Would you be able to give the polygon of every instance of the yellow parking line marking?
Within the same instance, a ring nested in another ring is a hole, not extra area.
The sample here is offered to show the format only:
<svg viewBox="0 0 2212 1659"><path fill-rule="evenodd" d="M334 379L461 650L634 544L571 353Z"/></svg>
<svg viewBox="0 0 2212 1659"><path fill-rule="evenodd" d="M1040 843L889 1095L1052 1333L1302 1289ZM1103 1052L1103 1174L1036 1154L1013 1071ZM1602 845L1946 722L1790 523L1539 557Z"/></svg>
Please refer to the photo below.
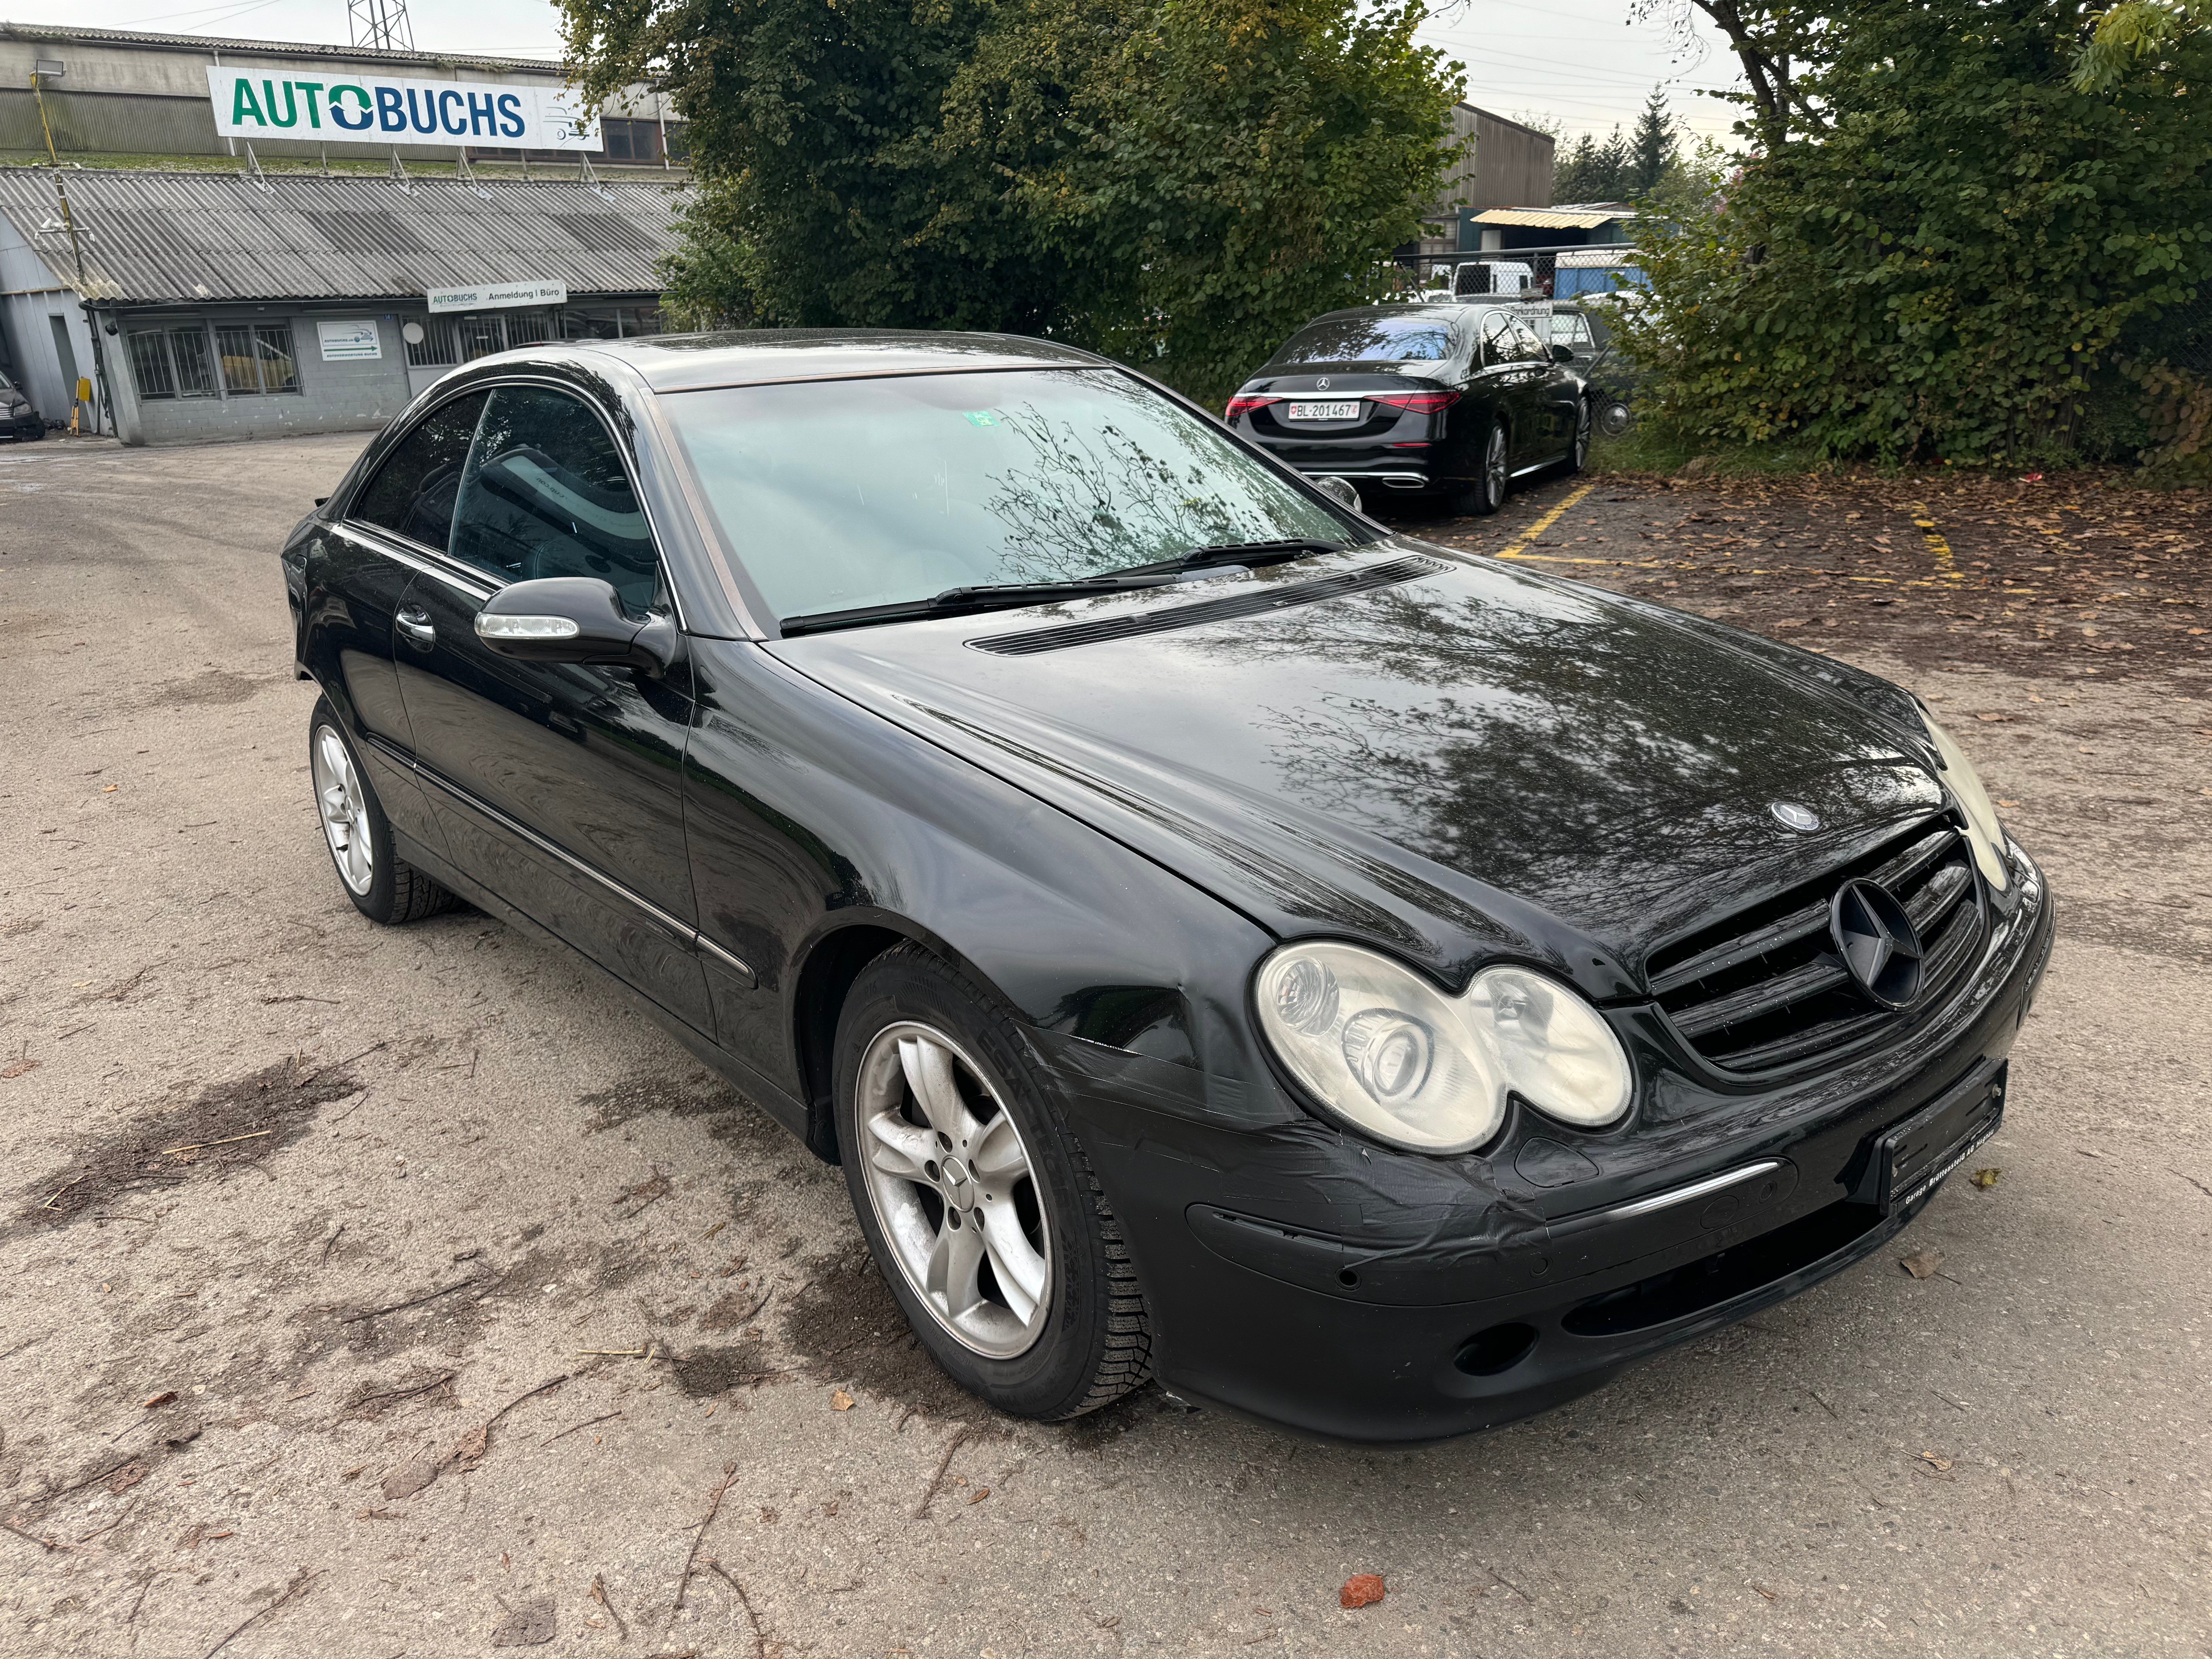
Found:
<svg viewBox="0 0 2212 1659"><path fill-rule="evenodd" d="M1538 520L1518 538L1491 556L1501 558L1526 558L1547 562L1603 563L1608 561L1581 561L1525 554L1522 550L1536 538L1553 526L1563 514L1581 502L1595 486L1586 483L1574 490Z"/></svg>
<svg viewBox="0 0 2212 1659"><path fill-rule="evenodd" d="M1924 504L1916 504L1914 522L1922 533L1924 544L1936 562L1939 572L1945 579L1954 581L1962 579L1962 574L1956 566L1954 553L1947 540L1936 527Z"/></svg>

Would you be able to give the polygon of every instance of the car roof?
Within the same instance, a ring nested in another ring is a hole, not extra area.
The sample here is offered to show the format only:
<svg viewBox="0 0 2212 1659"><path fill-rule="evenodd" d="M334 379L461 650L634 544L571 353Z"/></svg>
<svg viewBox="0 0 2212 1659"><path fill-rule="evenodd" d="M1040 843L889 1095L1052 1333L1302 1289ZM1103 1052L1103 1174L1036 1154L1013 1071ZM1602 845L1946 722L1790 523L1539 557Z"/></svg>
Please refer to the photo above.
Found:
<svg viewBox="0 0 2212 1659"><path fill-rule="evenodd" d="M790 381L977 370L1105 366L1107 359L1053 342L1012 335L928 331L795 329L665 335L556 343L500 355L501 362L619 356L658 393Z"/></svg>
<svg viewBox="0 0 2212 1659"><path fill-rule="evenodd" d="M1375 315L1431 315L1443 322L1483 309L1518 309L1510 302L1486 298L1436 301L1395 302L1347 308L1322 314L1300 325L1302 330L1322 322Z"/></svg>

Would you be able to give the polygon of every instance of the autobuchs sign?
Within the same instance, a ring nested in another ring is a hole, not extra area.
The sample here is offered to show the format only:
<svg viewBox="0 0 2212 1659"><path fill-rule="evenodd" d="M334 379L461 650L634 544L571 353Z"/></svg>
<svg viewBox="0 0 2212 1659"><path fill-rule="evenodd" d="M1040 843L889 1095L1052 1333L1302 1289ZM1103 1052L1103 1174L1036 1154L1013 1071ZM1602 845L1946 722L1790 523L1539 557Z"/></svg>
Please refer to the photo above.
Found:
<svg viewBox="0 0 2212 1659"><path fill-rule="evenodd" d="M557 87L363 76L347 79L303 79L294 74L274 76L241 69L209 67L207 72L217 132L225 137L305 139L449 148L460 143L485 147L599 150L602 143L595 124L584 118L572 93Z"/></svg>

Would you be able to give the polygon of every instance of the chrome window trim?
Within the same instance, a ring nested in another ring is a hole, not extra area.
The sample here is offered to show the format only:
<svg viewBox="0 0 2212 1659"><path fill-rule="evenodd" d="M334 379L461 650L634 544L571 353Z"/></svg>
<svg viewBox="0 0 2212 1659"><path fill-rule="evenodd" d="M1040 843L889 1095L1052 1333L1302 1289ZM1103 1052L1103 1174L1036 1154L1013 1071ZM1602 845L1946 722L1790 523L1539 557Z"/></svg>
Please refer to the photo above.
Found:
<svg viewBox="0 0 2212 1659"><path fill-rule="evenodd" d="M350 493L338 522L351 529L365 529L375 536L401 539L397 532L353 517L352 509L396 450L439 410L462 397L481 392L489 397L503 388L525 386L539 386L568 397L583 405L599 422L613 447L653 542L660 587L667 595L678 631L689 634L678 585L671 579L671 565L664 550L665 539L622 436L597 401L556 376L521 373L469 383L426 407L413 418L371 471ZM394 557L430 574L448 577L457 571L485 589L480 597L487 599L508 584L506 580L453 557L450 554L408 540L404 544L442 562L448 568L426 568L416 560L392 552ZM473 453L475 438L472 433L470 449Z"/></svg>
<svg viewBox="0 0 2212 1659"><path fill-rule="evenodd" d="M347 518L338 526L357 538L375 552L418 573L437 578L487 601L507 584L473 568L447 560L446 556L384 527Z"/></svg>

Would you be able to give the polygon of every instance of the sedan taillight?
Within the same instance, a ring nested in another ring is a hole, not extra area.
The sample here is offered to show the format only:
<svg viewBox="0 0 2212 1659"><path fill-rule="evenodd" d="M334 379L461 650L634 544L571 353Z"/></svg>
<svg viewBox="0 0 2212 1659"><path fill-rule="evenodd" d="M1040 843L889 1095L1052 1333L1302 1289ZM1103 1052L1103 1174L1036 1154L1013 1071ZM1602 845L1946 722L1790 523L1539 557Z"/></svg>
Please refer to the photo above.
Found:
<svg viewBox="0 0 2212 1659"><path fill-rule="evenodd" d="M1279 397L1270 395L1248 395L1239 394L1231 399L1226 407L1224 419L1231 420L1282 400Z"/></svg>
<svg viewBox="0 0 2212 1659"><path fill-rule="evenodd" d="M1434 413L1443 410L1458 399L1459 393L1449 391L1376 393L1364 394L1370 402L1383 406L1415 413Z"/></svg>

